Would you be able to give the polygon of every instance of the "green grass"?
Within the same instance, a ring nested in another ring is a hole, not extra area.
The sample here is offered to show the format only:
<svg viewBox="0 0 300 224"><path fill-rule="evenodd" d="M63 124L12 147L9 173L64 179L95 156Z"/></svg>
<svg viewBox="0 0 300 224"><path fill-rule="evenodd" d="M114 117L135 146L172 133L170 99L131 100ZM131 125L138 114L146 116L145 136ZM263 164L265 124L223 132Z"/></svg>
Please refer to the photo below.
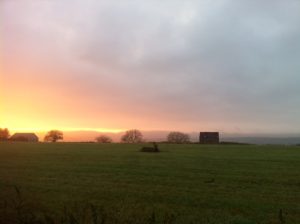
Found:
<svg viewBox="0 0 300 224"><path fill-rule="evenodd" d="M40 143L36 144L28 143L0 143L0 198L11 200L16 197L13 187L17 186L28 203L53 214L59 214L65 206L77 209L89 203L104 209L118 217L119 223L132 223L134 219L137 223L150 222L154 213L156 222L165 222L169 218L174 223L229 223L233 224L260 223L300 223L300 147L285 146L217 145L174 145L160 144L161 153L146 153L138 152L142 145L126 144L106 144L62 143L50 144Z"/></svg>

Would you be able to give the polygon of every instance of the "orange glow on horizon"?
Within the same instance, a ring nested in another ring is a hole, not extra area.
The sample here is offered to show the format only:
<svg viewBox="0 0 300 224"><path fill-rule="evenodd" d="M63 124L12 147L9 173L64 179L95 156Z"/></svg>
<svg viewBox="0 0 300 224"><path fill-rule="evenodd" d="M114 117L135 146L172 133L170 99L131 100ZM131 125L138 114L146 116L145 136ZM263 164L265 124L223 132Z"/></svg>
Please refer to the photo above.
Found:
<svg viewBox="0 0 300 224"><path fill-rule="evenodd" d="M64 84L56 85L55 89L47 85L51 81L37 74L51 73L51 71L36 71L28 66L26 71L21 71L16 67L12 66L10 70L6 71L0 62L0 89L4 92L0 96L0 128L8 128L11 134L18 132L27 132L44 133L53 130L59 130L69 132L82 131L101 132L118 133L125 130L114 124L109 124L114 120L112 117L112 111L106 111L97 109L91 102L79 93L71 91L66 88ZM4 76L1 74L11 74Z"/></svg>
<svg viewBox="0 0 300 224"><path fill-rule="evenodd" d="M89 131L100 132L117 133L125 131L126 130L121 129L117 129L99 128L27 128L11 127L7 126L7 127L10 131L11 132L47 132L51 130L69 131L71 132L74 131Z"/></svg>

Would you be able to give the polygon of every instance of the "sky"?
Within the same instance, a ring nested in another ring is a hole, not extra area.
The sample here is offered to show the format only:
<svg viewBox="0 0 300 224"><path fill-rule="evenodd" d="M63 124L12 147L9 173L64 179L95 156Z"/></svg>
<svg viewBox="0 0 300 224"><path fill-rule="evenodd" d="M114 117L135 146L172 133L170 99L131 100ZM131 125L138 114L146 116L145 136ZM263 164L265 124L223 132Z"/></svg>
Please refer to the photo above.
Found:
<svg viewBox="0 0 300 224"><path fill-rule="evenodd" d="M300 133L300 1L296 0L213 0L188 0L184 1L170 0L153 0L149 1L127 0L84 0L0 0L0 127L6 127L12 130L48 130L53 129L72 130L107 131L115 132L133 128L144 130L217 131L228 133Z"/></svg>

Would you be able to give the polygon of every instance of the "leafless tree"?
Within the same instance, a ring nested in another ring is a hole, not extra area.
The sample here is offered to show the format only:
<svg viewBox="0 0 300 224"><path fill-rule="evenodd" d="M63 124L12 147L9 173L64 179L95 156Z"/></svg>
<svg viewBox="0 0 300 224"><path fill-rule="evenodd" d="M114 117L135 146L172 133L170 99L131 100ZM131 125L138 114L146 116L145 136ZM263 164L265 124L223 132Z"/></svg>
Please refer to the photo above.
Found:
<svg viewBox="0 0 300 224"><path fill-rule="evenodd" d="M189 135L181 132L170 132L167 137L167 141L170 143L182 144L183 143L188 143L190 142L190 138Z"/></svg>
<svg viewBox="0 0 300 224"><path fill-rule="evenodd" d="M96 137L96 141L99 143L112 143L112 139L108 136L104 135L99 135L101 136Z"/></svg>
<svg viewBox="0 0 300 224"><path fill-rule="evenodd" d="M143 141L143 136L141 132L142 131L140 131L136 129L134 129L126 131L124 135L121 137L121 141L127 143L139 143Z"/></svg>

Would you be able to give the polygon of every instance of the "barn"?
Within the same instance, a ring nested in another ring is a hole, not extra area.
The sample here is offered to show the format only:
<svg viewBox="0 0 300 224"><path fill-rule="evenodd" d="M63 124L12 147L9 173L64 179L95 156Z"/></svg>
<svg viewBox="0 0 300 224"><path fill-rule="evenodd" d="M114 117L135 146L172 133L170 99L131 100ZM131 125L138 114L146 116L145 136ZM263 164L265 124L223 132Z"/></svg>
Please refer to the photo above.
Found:
<svg viewBox="0 0 300 224"><path fill-rule="evenodd" d="M200 132L199 138L199 142L202 144L218 144L219 142L219 132Z"/></svg>
<svg viewBox="0 0 300 224"><path fill-rule="evenodd" d="M11 142L12 141L16 141L31 142L38 142L39 140L39 139L35 133L16 133L10 137Z"/></svg>

